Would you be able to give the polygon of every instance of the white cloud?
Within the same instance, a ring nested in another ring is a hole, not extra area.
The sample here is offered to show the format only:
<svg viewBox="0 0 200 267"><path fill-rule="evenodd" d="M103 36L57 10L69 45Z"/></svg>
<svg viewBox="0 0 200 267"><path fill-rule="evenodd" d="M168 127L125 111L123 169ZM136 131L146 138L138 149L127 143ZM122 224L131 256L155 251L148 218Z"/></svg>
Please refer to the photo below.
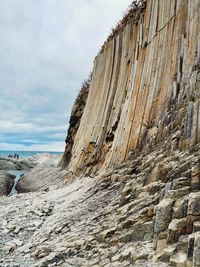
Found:
<svg viewBox="0 0 200 267"><path fill-rule="evenodd" d="M0 2L0 106L0 140L5 148L20 144L26 140L39 140L42 146L48 142L50 150L55 148L55 142L63 142L67 131L67 123L73 102L80 88L81 82L85 79L92 68L93 60L110 31L111 27L116 23L121 16L122 12L132 2L128 0L78 0L74 1L68 0L8 0ZM33 141L31 148L36 148Z"/></svg>
<svg viewBox="0 0 200 267"><path fill-rule="evenodd" d="M53 132L58 131L66 131L66 127L65 125L55 126L49 126L44 125L39 127L39 126L33 124L28 122L26 123L18 123L10 121L4 121L0 120L1 130L1 132L14 133L19 132L23 132L23 133L27 132L36 133Z"/></svg>
<svg viewBox="0 0 200 267"><path fill-rule="evenodd" d="M1 150L16 151L39 151L60 152L64 152L64 148L65 146L64 142L51 142L51 144L43 144L45 145L37 144L33 144L31 147L27 148L27 146L20 144L0 143L0 152Z"/></svg>

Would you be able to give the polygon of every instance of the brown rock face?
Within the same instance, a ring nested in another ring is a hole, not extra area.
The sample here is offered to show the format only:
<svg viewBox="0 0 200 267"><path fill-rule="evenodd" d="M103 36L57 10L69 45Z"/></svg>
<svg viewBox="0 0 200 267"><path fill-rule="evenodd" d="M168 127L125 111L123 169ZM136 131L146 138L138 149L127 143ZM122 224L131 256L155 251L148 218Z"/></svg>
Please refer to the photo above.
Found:
<svg viewBox="0 0 200 267"><path fill-rule="evenodd" d="M2 170L0 170L0 197L3 196L8 195L10 192L14 184L14 179L16 177L10 174L6 173L6 171Z"/></svg>
<svg viewBox="0 0 200 267"><path fill-rule="evenodd" d="M85 104L86 95L81 93L73 109L71 121L67 140L66 151L61 165L66 166L74 173L90 173L104 170L108 167L115 167L128 158L130 154L138 154L141 150L151 151L159 146L164 146L169 153L177 149L181 150L190 149L198 143L200 138L199 121L200 51L200 11L199 0L159 1L147 0L145 8L143 0L143 7L135 12L136 16L132 15L104 45L102 50L97 56L94 63L93 76L86 105Z"/></svg>
<svg viewBox="0 0 200 267"><path fill-rule="evenodd" d="M62 160L62 165L77 176L82 175L106 180L100 189L96 189L95 194L111 187L117 187L116 193L109 192L110 200L113 210L106 213L106 218L102 219L101 229L95 230L95 246L102 242L106 249L115 247L117 252L110 255L108 262L116 266L172 266L181 267L200 266L200 158L199 154L200 144L200 128L199 124L200 100L200 4L199 0L148 0L142 1L142 8L136 8L135 13L128 15L109 38L96 58L94 64L93 75L90 86L88 96L80 94L74 106L67 141L65 154ZM137 242L144 244L145 250L140 254L137 250ZM102 266L108 266L102 261Z"/></svg>
<svg viewBox="0 0 200 267"><path fill-rule="evenodd" d="M141 0L141 5L134 7L116 27L96 58L89 90L82 89L73 107L66 143L66 148L61 164L64 169L60 168L50 162L39 165L21 179L18 185L25 190L45 190L42 192L34 192L9 198L3 198L0 202L0 220L3 224L0 228L0 266L32 266L89 267L200 267L200 128L199 124L200 100L200 0Z"/></svg>
<svg viewBox="0 0 200 267"><path fill-rule="evenodd" d="M72 110L70 119L69 124L68 134L66 140L65 139L66 145L64 155L60 163L60 166L64 167L63 168L67 167L70 161L72 154L72 149L74 142L75 137L78 130L83 113L86 103L88 95L88 88L83 87L78 96L75 102Z"/></svg>

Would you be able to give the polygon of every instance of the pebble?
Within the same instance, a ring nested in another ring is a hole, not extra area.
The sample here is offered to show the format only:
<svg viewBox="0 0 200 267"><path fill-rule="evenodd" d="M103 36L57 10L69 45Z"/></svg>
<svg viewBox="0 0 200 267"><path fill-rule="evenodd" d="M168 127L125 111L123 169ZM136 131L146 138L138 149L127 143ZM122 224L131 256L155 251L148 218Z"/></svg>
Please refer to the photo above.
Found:
<svg viewBox="0 0 200 267"><path fill-rule="evenodd" d="M7 225L7 229L9 229L11 231L15 230L16 226L17 225L9 224Z"/></svg>
<svg viewBox="0 0 200 267"><path fill-rule="evenodd" d="M3 232L4 234L8 234L10 231L8 229L4 229Z"/></svg>
<svg viewBox="0 0 200 267"><path fill-rule="evenodd" d="M15 244L17 245L15 246L22 246L23 245L23 241L22 241L18 239L14 239L11 241Z"/></svg>
<svg viewBox="0 0 200 267"><path fill-rule="evenodd" d="M35 231L37 229L34 227L29 227L25 230L30 231Z"/></svg>
<svg viewBox="0 0 200 267"><path fill-rule="evenodd" d="M16 248L16 244L12 242L8 241L9 242L6 242L3 248L3 252L4 250L7 254L14 251Z"/></svg>
<svg viewBox="0 0 200 267"><path fill-rule="evenodd" d="M19 252L24 253L29 253L30 251L31 246L32 248L32 244L30 243L28 243L24 245L19 248L18 249Z"/></svg>
<svg viewBox="0 0 200 267"><path fill-rule="evenodd" d="M38 228L42 225L43 221L33 221L34 226L37 228Z"/></svg>
<svg viewBox="0 0 200 267"><path fill-rule="evenodd" d="M33 214L34 213L39 216L41 216L39 217L43 216L42 212L41 212L38 210L33 210Z"/></svg>
<svg viewBox="0 0 200 267"><path fill-rule="evenodd" d="M13 232L14 234L18 234L20 232L21 228L20 226L17 226Z"/></svg>

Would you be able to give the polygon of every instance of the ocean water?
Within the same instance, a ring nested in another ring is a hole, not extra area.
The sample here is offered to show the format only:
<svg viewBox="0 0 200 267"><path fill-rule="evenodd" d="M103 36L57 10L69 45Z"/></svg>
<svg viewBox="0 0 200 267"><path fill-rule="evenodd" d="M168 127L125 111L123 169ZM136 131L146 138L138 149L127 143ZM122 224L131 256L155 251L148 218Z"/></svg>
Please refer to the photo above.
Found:
<svg viewBox="0 0 200 267"><path fill-rule="evenodd" d="M10 154L12 155L17 154L21 157L28 157L33 156L37 154L41 154L45 153L52 154L63 154L63 152L59 152L43 151L12 151L0 150L0 156L8 156Z"/></svg>

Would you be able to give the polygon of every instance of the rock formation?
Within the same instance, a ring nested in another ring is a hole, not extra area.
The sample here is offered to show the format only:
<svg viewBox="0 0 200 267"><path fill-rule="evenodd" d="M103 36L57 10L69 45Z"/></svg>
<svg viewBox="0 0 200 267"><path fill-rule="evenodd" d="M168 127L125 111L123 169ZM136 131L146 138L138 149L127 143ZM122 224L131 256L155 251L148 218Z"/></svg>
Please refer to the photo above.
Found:
<svg viewBox="0 0 200 267"><path fill-rule="evenodd" d="M0 230L0 266L9 267L17 266L24 267L100 267L200 267L200 132L199 128L200 94L200 0L146 0L131 8L123 20L119 23L103 46L95 61L89 92L81 91L73 108L66 143L66 149L60 165L64 168L61 177L55 165L49 172L43 168L33 169L21 183L31 189L30 182L32 178L35 192L2 198L0 202L0 220L2 224ZM56 186L43 193L39 189L47 190L48 177L53 185L53 176Z"/></svg>
<svg viewBox="0 0 200 267"><path fill-rule="evenodd" d="M109 38L96 58L94 64L93 76L87 101L77 134L74 138L70 162L68 159L68 168L74 173L78 174L83 173L87 174L103 171L107 168L116 167L133 153L139 155L141 151L150 151L164 145L165 149L169 151L190 149L198 143L200 138L198 129L199 99L200 39L199 38L200 29L199 16L200 11L198 0L191 1L183 0L156 1L148 0L144 9L145 0L142 5L126 22L115 34L113 38ZM70 147L70 138L66 145ZM77 116L73 112L72 117Z"/></svg>
<svg viewBox="0 0 200 267"><path fill-rule="evenodd" d="M0 170L0 196L4 196L9 194L14 184L14 179L16 177L10 174L6 173L6 171L2 170Z"/></svg>
<svg viewBox="0 0 200 267"><path fill-rule="evenodd" d="M72 155L72 148L74 143L74 139L80 125L80 121L83 114L84 108L85 107L88 95L88 92L92 77L92 73L87 81L86 79L86 81L83 84L79 94L73 106L69 123L68 133L67 137L65 141L66 142L66 146L64 154L60 164L63 168L66 168L68 165Z"/></svg>
<svg viewBox="0 0 200 267"><path fill-rule="evenodd" d="M15 175L8 173L8 171L15 170L29 170L38 164L36 164L36 159L34 158L23 158L19 159L4 157L0 157L0 196L8 195L10 192L14 184Z"/></svg>
<svg viewBox="0 0 200 267"><path fill-rule="evenodd" d="M37 165L38 161L37 162L37 157L22 158L18 159L5 157L0 157L0 170L29 170Z"/></svg>
<svg viewBox="0 0 200 267"><path fill-rule="evenodd" d="M61 169L58 165L59 162L61 158L61 155L45 154L41 154L35 157L35 162L36 166L28 172L24 174L22 178L20 180L17 185L17 191L22 193L38 191L44 191L42 190L48 191L52 186L55 190L56 187L63 186L63 182L64 184L66 179L69 176L67 170ZM56 184L55 186L55 182L56 180Z"/></svg>

